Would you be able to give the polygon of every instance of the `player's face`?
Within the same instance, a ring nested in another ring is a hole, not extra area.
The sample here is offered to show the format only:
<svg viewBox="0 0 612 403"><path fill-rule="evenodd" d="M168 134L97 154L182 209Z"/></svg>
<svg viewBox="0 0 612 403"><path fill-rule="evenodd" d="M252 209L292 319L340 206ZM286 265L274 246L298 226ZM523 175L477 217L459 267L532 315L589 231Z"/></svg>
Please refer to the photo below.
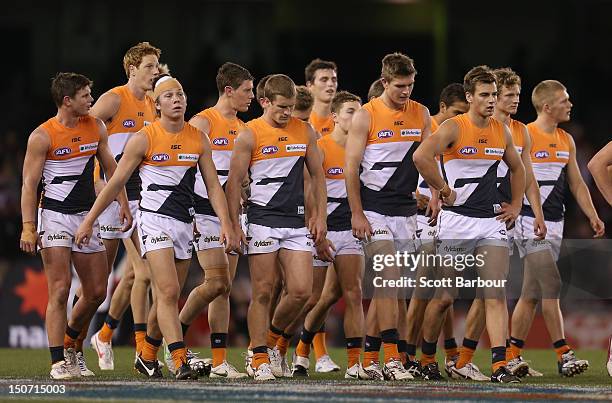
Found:
<svg viewBox="0 0 612 403"><path fill-rule="evenodd" d="M558 90L552 98L552 101L549 106L553 119L558 122L566 122L570 120L571 114L571 110L574 105L570 102L569 95L566 90Z"/></svg>
<svg viewBox="0 0 612 403"><path fill-rule="evenodd" d="M337 73L332 69L320 69L315 71L314 79L313 82L306 83L315 100L326 103L330 103L335 95L338 86L337 77Z"/></svg>
<svg viewBox="0 0 612 403"><path fill-rule="evenodd" d="M296 97L287 98L280 95L276 95L274 100L270 102L270 103L266 112L269 113L270 118L278 125L284 128L288 123L294 109L296 102Z"/></svg>
<svg viewBox="0 0 612 403"><path fill-rule="evenodd" d="M502 86L499 91L497 103L495 108L502 112L511 115L513 115L517 113L520 100L520 94L521 90L520 85L516 84L511 86Z"/></svg>
<svg viewBox="0 0 612 403"><path fill-rule="evenodd" d="M182 89L178 88L174 88L160 94L160 95L157 101L157 106L160 111L162 116L175 120L184 118L187 103L186 99L186 95Z"/></svg>
<svg viewBox="0 0 612 403"><path fill-rule="evenodd" d="M304 121L308 121L311 113L312 111L312 105L311 107L305 110L298 111L297 109L294 109L291 115L291 116Z"/></svg>
<svg viewBox="0 0 612 403"><path fill-rule="evenodd" d="M412 75L401 77L401 76L392 78L388 83L385 79L382 80L385 91L387 95L393 103L399 105L403 105L407 103L411 95L411 93L414 87L416 73L410 74Z"/></svg>
<svg viewBox="0 0 612 403"><path fill-rule="evenodd" d="M159 62L157 56L153 55L145 55L142 60L139 66L133 69L133 74L137 82L138 82L142 89L151 91L154 79L159 75Z"/></svg>
<svg viewBox="0 0 612 403"><path fill-rule="evenodd" d="M442 114L442 122L448 119L467 112L469 109L469 104L465 102L459 101L455 101L450 106L446 106L444 103L441 103L440 111Z"/></svg>
<svg viewBox="0 0 612 403"><path fill-rule="evenodd" d="M470 104L470 110L474 110L479 115L483 117L489 117L493 115L495 106L497 101L497 88L495 83L477 83L475 87L474 94L466 93L467 100Z"/></svg>
<svg viewBox="0 0 612 403"><path fill-rule="evenodd" d="M66 97L69 99L69 105L72 110L75 114L79 116L83 116L88 115L93 102L93 98L91 95L91 87L87 86L77 91L73 98Z"/></svg>
<svg viewBox="0 0 612 403"><path fill-rule="evenodd" d="M341 107L337 114L333 112L334 120L335 124L340 127L340 129L346 133L350 130L352 122L353 117L356 111L361 108L361 104L355 100L350 102L345 102Z"/></svg>
<svg viewBox="0 0 612 403"><path fill-rule="evenodd" d="M237 89L231 89L231 94L232 105L235 110L239 112L246 112L250 106L251 102L254 98L253 87L253 80L244 80L241 84Z"/></svg>

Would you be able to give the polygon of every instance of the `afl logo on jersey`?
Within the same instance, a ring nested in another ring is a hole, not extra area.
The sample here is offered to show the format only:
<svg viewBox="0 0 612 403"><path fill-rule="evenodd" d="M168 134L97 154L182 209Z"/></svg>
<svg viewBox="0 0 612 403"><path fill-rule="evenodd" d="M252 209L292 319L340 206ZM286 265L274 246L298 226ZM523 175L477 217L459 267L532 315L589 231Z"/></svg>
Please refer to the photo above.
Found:
<svg viewBox="0 0 612 403"><path fill-rule="evenodd" d="M136 123L134 120L131 119L127 119L123 121L123 126L126 128L131 128L135 127Z"/></svg>
<svg viewBox="0 0 612 403"><path fill-rule="evenodd" d="M550 157L548 151L544 150L540 151L538 151L534 153L535 158L542 159Z"/></svg>
<svg viewBox="0 0 612 403"><path fill-rule="evenodd" d="M278 152L279 150L277 146L271 145L269 146L264 146L262 149L262 154L274 154Z"/></svg>
<svg viewBox="0 0 612 403"><path fill-rule="evenodd" d="M215 138L212 143L217 146L226 146L229 144L229 140L227 138L223 138L219 137L221 138Z"/></svg>
<svg viewBox="0 0 612 403"><path fill-rule="evenodd" d="M152 155L151 160L155 162L160 162L167 161L171 158L170 157L168 154L164 153L160 153Z"/></svg>
<svg viewBox="0 0 612 403"><path fill-rule="evenodd" d="M465 155L472 155L477 153L478 151L479 150L475 147L471 146L466 146L459 150L459 152L460 154Z"/></svg>
<svg viewBox="0 0 612 403"><path fill-rule="evenodd" d="M382 130L377 133L377 137L381 139L393 137L394 133L392 130L384 129L386 130Z"/></svg>
<svg viewBox="0 0 612 403"><path fill-rule="evenodd" d="M327 174L332 175L339 175L343 174L343 168L341 167L332 167L327 170Z"/></svg>
<svg viewBox="0 0 612 403"><path fill-rule="evenodd" d="M72 151L70 147L62 147L55 150L54 153L57 156L62 156L70 154Z"/></svg>

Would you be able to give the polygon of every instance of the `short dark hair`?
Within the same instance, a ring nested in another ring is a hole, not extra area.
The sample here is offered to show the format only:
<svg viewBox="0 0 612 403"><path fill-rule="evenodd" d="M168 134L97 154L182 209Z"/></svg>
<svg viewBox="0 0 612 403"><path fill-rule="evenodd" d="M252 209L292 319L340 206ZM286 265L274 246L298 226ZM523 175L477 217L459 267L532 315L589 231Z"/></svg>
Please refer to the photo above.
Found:
<svg viewBox="0 0 612 403"><path fill-rule="evenodd" d="M332 61L325 61L321 59L316 58L307 65L305 69L305 83L313 82L315 78L315 74L317 70L330 69L337 73L337 65Z"/></svg>
<svg viewBox="0 0 612 403"><path fill-rule="evenodd" d="M264 76L260 79L256 87L256 96L258 100L265 97L264 91L265 85L267 81L272 75L272 74Z"/></svg>
<svg viewBox="0 0 612 403"><path fill-rule="evenodd" d="M314 100L313 96L308 89L304 86L296 86L296 101L295 110L300 111L305 111L309 109L313 106Z"/></svg>
<svg viewBox="0 0 612 403"><path fill-rule="evenodd" d="M467 103L464 87L461 83L451 83L445 87L442 91L440 95L440 102L445 104L446 106L450 106L456 102L460 102Z"/></svg>
<svg viewBox="0 0 612 403"><path fill-rule="evenodd" d="M384 91L384 87L382 83L382 79L380 78L379 78L372 83L368 91L367 97L368 101L374 98L381 96Z"/></svg>
<svg viewBox="0 0 612 403"><path fill-rule="evenodd" d="M474 67L465 75L464 80L463 87L464 85L464 91L473 94L476 88L476 85L479 83L489 84L496 83L496 78L489 66L483 65Z"/></svg>
<svg viewBox="0 0 612 403"><path fill-rule="evenodd" d="M293 81L289 76L282 74L273 74L266 82L264 88L264 97L268 98L272 102L275 100L276 96L282 96L286 98L291 98L296 96L296 92L295 85Z"/></svg>
<svg viewBox="0 0 612 403"><path fill-rule="evenodd" d="M93 81L81 74L69 72L60 72L52 79L51 90L52 99L58 108L62 106L64 97L66 96L73 98L78 91L88 86L91 88L93 85Z"/></svg>
<svg viewBox="0 0 612 403"><path fill-rule="evenodd" d="M224 88L228 86L236 90L245 80L255 80L247 69L237 64L229 62L225 62L218 70L216 78L216 82L217 88L220 94L224 92Z"/></svg>
<svg viewBox="0 0 612 403"><path fill-rule="evenodd" d="M360 97L347 91L339 91L334 97L331 104L331 112L338 113L342 107L343 104L349 102L356 102L363 103Z"/></svg>
<svg viewBox="0 0 612 403"><path fill-rule="evenodd" d="M391 54L387 54L382 60L381 77L389 82L396 77L406 77L417 73L413 59L399 52L396 52Z"/></svg>

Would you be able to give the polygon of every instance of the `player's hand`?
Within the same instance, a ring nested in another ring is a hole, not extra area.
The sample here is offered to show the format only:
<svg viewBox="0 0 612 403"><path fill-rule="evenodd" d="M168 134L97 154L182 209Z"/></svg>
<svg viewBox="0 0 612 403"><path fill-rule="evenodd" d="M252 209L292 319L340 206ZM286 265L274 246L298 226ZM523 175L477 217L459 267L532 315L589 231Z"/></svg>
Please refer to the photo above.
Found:
<svg viewBox="0 0 612 403"><path fill-rule="evenodd" d="M602 220L597 217L597 216L590 219L590 223L591 227L595 233L593 237L598 238L602 237L605 233L605 226Z"/></svg>
<svg viewBox="0 0 612 403"><path fill-rule="evenodd" d="M330 240L326 238L322 242L315 246L316 248L316 255L318 259L324 261L329 262L333 262L333 254L336 250L334 245Z"/></svg>
<svg viewBox="0 0 612 403"><path fill-rule="evenodd" d="M416 194L417 209L419 210L423 210L427 208L429 201L430 203L430 198L425 195L423 195L419 193Z"/></svg>
<svg viewBox="0 0 612 403"><path fill-rule="evenodd" d="M227 226L223 225L221 229L220 239L220 243L225 244L225 253L234 252L241 252L241 236L240 232L237 232L236 229L231 226Z"/></svg>
<svg viewBox="0 0 612 403"><path fill-rule="evenodd" d="M440 195L440 198L445 206L453 206L456 200L457 196L457 194L455 190L453 189L452 188L450 194L446 197Z"/></svg>
<svg viewBox="0 0 612 403"><path fill-rule="evenodd" d="M233 227L235 232L239 238L240 245L239 248L235 251L242 255L245 249L246 250L248 243L246 236L240 224L234 224Z"/></svg>
<svg viewBox="0 0 612 403"><path fill-rule="evenodd" d="M371 225L363 212L353 214L351 219L352 231L353 236L363 241L364 240L369 242L370 239L373 234L373 231Z"/></svg>
<svg viewBox="0 0 612 403"><path fill-rule="evenodd" d="M92 236L93 228L92 230L93 225L86 219L80 224L75 234L75 242L79 249L84 245L88 245Z"/></svg>
<svg viewBox="0 0 612 403"><path fill-rule="evenodd" d="M546 236L547 232L547 228L543 217L539 217L534 219L534 230L535 240L543 240Z"/></svg>
<svg viewBox="0 0 612 403"><path fill-rule="evenodd" d="M40 246L40 239L36 230L34 222L29 221L23 223L22 231L20 238L20 249L25 252L31 254L36 254L37 246Z"/></svg>
<svg viewBox="0 0 612 403"><path fill-rule="evenodd" d="M509 204L505 202L502 202L501 213L495 218L499 221L505 222L507 226L515 221L519 214L521 208L520 204L516 205Z"/></svg>
<svg viewBox="0 0 612 403"><path fill-rule="evenodd" d="M119 211L120 219L123 224L122 228L122 232L126 232L127 231L132 227L133 221L133 217L130 210L129 205L121 205L120 203L120 209Z"/></svg>
<svg viewBox="0 0 612 403"><path fill-rule="evenodd" d="M437 225L437 218L441 209L441 205L440 201L438 197L434 195L432 197L428 202L425 214L428 218L428 225L433 226Z"/></svg>
<svg viewBox="0 0 612 403"><path fill-rule="evenodd" d="M326 237L327 233L327 226L326 217L314 217L310 219L309 218L308 229L314 241L315 246L324 241Z"/></svg>

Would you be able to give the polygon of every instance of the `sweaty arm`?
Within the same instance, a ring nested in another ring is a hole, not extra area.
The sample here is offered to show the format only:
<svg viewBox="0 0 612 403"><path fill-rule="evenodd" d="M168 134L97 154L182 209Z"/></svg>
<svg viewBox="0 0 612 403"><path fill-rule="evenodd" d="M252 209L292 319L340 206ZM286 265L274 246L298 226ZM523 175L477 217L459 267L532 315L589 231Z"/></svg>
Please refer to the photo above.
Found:
<svg viewBox="0 0 612 403"><path fill-rule="evenodd" d="M314 227L310 228L316 245L325 239L327 232L327 224L326 220L327 212L327 192L323 168L321 155L316 142L317 137L316 133L312 127L308 126L309 141L306 152L305 158L305 162L310 178L310 189L313 194L313 202L315 208L316 220Z"/></svg>
<svg viewBox="0 0 612 403"><path fill-rule="evenodd" d="M611 173L612 165L612 140L598 152L588 163L588 168L592 175L598 188L608 203L612 206L612 171Z"/></svg>
<svg viewBox="0 0 612 403"><path fill-rule="evenodd" d="M243 180L247 174L251 159L252 151L255 146L255 135L250 129L244 128L239 133L235 141L231 159L229 173L225 189L230 219L233 227L240 228L240 221L239 219L240 209L241 189Z"/></svg>

